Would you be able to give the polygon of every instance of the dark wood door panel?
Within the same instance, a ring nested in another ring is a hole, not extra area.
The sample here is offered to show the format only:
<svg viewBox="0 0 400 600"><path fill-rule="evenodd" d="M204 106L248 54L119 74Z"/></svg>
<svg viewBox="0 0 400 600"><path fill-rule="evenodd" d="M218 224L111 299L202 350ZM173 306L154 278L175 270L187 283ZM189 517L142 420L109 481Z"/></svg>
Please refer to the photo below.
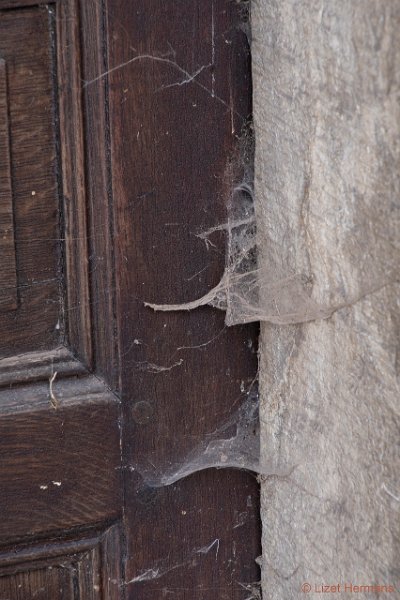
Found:
<svg viewBox="0 0 400 600"><path fill-rule="evenodd" d="M121 561L120 546L120 531L118 526L113 526L103 531L95 531L79 534L63 540L52 539L34 544L16 545L0 550L0 600L79 600L116 600L120 598Z"/></svg>
<svg viewBox="0 0 400 600"><path fill-rule="evenodd" d="M178 302L198 297L217 283L224 269L225 239L217 233L211 250L195 234L225 221L227 201L240 173L235 172L241 133L251 111L250 67L241 3L226 0L55 0L0 0L0 57L5 60L10 165L7 198L11 198L14 241L6 246L15 250L17 289L0 316L0 599L25 600L35 593L38 598L106 600L175 597L185 600L242 600L250 595L246 585L260 577L254 560L260 552L258 488L255 476L237 471L204 470L170 486L156 488L145 485L146 468L179 463L204 436L225 424L245 399L257 372L257 326L225 328L223 314L209 307L185 314L154 314L143 302ZM121 520L109 536L107 526ZM107 386L122 396L121 405Z"/></svg>
<svg viewBox="0 0 400 600"><path fill-rule="evenodd" d="M33 569L29 572L24 572L6 576L0 576L0 600L25 600L29 599L42 600L56 599L65 600L74 600L76 597L74 591L74 581L70 571L66 568L60 567L55 568Z"/></svg>
<svg viewBox="0 0 400 600"><path fill-rule="evenodd" d="M257 326L225 328L223 314L208 307L189 313L155 313L144 306L145 302L170 303L185 302L202 296L218 283L225 267L225 240L222 234L213 238L214 247L209 248L196 234L226 221L229 198L241 174L237 167L240 137L251 113L250 66L242 3L225 0L148 0L107 0L107 8L111 149L114 201L118 331L120 336L121 388L124 406L124 454L127 468L125 472L128 598L148 600L165 596L188 600L245 599L250 593L240 585L259 580L259 572L255 560L260 553L260 532L257 481L249 473L208 470L165 488L145 490L139 474L177 467L206 435L221 427L244 401L257 372ZM142 404L146 402L146 418L139 417ZM243 514L243 524L238 527L237 514ZM208 554L200 551L215 541Z"/></svg>
<svg viewBox="0 0 400 600"><path fill-rule="evenodd" d="M77 0L57 0L52 2L0 0L0 195L0 490L0 600L55 599L118 600L121 596L120 528L109 525L121 520L123 514L121 464L120 402L103 381L90 372L97 367L92 360L91 305L96 306L96 296L89 298L89 263L86 216L97 211L87 209L86 194L80 41L82 32ZM99 46L90 46L91 58L98 63ZM116 344L110 335L104 343ZM97 319L101 323L103 313L101 307ZM98 347L95 357L104 351Z"/></svg>
<svg viewBox="0 0 400 600"><path fill-rule="evenodd" d="M19 8L7 9L7 3L0 1L0 57L3 61L2 103L7 105L9 144L9 168L2 167L1 192L8 202L2 210L14 229L2 243L7 245L8 257L0 266L1 277L11 279L11 249L15 252L16 282L6 285L12 291L15 310L6 312L0 310L0 357L7 357L25 352L49 350L65 342L86 365L91 364L90 311L84 160L83 125L81 105L81 90L79 29L80 24L76 0L61 0L53 3L26 7L24 1L19 2ZM1 152L6 157L7 149L2 141Z"/></svg>
<svg viewBox="0 0 400 600"><path fill-rule="evenodd" d="M68 530L75 527L117 519L121 515L120 470L120 434L118 425L119 405L117 400L96 377L77 379L56 380L50 389L49 383L18 387L0 392L0 541L25 537L50 531Z"/></svg>
<svg viewBox="0 0 400 600"><path fill-rule="evenodd" d="M18 306L14 312L0 312L0 352L2 356L51 346L59 342L62 325L60 318L61 300L61 284L60 205L58 192L54 90L53 35L49 9L33 7L11 11L0 11L0 56L3 60L3 100L7 105L10 165L9 174L9 219L13 224L14 232L17 272L17 281L13 290ZM9 260L0 265L1 273L7 268Z"/></svg>

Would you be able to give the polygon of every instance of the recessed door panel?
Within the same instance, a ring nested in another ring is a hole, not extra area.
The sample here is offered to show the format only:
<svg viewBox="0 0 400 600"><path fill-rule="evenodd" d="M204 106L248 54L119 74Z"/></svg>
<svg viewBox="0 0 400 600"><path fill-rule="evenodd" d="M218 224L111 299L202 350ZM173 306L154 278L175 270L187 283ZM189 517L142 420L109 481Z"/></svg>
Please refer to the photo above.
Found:
<svg viewBox="0 0 400 600"><path fill-rule="evenodd" d="M57 112L54 50L54 14L47 6L0 11L0 118L1 138L0 145L1 163L0 196L1 200L0 215L1 242L0 285L0 357L8 356L23 352L49 348L59 343L63 334L62 295L63 270L62 266L61 219L59 158L57 150Z"/></svg>

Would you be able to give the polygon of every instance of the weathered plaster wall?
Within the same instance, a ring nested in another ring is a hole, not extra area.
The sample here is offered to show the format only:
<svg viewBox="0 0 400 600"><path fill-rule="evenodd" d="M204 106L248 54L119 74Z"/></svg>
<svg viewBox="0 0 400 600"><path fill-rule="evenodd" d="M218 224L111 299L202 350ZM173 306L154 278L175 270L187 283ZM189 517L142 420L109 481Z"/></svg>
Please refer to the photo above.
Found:
<svg viewBox="0 0 400 600"><path fill-rule="evenodd" d="M400 0L254 0L252 5L254 108L256 139L256 197L258 205L258 228L263 268L275 276L300 274L308 278L312 297L324 306L343 306L328 319L297 325L262 324L260 364L262 440L264 458L291 472L286 476L264 478L262 485L263 550L263 591L265 599L288 600L302 596L301 586L306 582L313 586L350 583L360 585L400 585L400 434L399 377L400 319L399 307L400 185Z"/></svg>

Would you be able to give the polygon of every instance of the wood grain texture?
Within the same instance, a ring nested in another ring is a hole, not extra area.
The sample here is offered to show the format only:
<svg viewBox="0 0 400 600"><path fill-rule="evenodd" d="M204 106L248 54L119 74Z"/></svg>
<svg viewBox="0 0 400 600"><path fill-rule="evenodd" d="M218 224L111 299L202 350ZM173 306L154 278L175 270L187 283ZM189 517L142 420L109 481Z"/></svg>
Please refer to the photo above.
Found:
<svg viewBox="0 0 400 600"><path fill-rule="evenodd" d="M269 477L262 485L263 547L263 587L269 600L299 599L303 582L308 582L313 593L317 584L392 585L398 592L400 583L399 455L399 315L400 147L399 72L394 66L400 58L400 4L376 0L289 2L255 0L253 9L254 113L257 142L256 159L256 197L261 205L258 227L262 262L268 266L275 258L290 271L312 276L312 297L322 304L341 303L343 307L326 320L286 327L262 326L260 368L262 440L265 461L275 461L279 477ZM379 595L372 588L365 596Z"/></svg>
<svg viewBox="0 0 400 600"><path fill-rule="evenodd" d="M17 273L18 310L0 314L0 357L58 346L62 335L60 286L62 281L60 269L61 248L60 243L59 207L53 97L52 27L47 8L36 7L18 10L0 11L0 55L7 63L7 72L9 107L9 126Z"/></svg>
<svg viewBox="0 0 400 600"><path fill-rule="evenodd" d="M64 263L66 282L66 301L67 307L66 324L68 343L72 351L89 367L92 363L91 316L89 293L89 273L87 212L85 182L85 167L83 123L82 113L80 31L78 0L64 0L57 4L53 17L56 21L57 51L57 96L60 125L60 142L65 241L64 252Z"/></svg>
<svg viewBox="0 0 400 600"><path fill-rule="evenodd" d="M4 546L1 590L19 600L33 592L40 597L69 598L72 580L74 598L147 599L174 595L180 599L244 599L250 594L247 587L260 577L254 560L260 554L259 489L253 475L223 470L199 473L170 487L156 490L144 487L140 475L142 465L180 461L198 441L225 422L245 398L257 370L257 327L224 328L223 315L209 308L185 315L157 316L142 305L145 300L176 301L199 295L217 282L224 268L225 241L221 235L211 252L193 233L224 221L232 183L229 174L237 157L239 136L251 110L248 48L239 5L226 0L188 3L181 0L138 2L61 1L54 4L1 12L2 31L9 32L4 45L15 65L22 51L15 40L33 38L21 63L36 61L44 73L29 91L43 89L47 132L41 156L49 160L47 209L53 211L51 224L38 232L39 217L24 221L16 214L16 239L22 279L37 247L44 260L54 260L54 288L30 301L30 323L26 328L18 315L11 334L2 323L4 335L3 385L15 384L0 391L0 512L0 538ZM99 546L81 548L88 528L103 527L123 516L123 530L104 538ZM52 337L46 336L43 303L46 298L53 308ZM15 100L13 138L16 122L27 119L28 108ZM151 418L139 423L137 403L148 404ZM13 550L32 540L25 563L22 552L13 564ZM60 298L67 285L65 328ZM107 388L117 389L124 406L122 419L119 403ZM156 375L145 367L152 363L168 368ZM25 90L16 66L13 87ZM21 6L17 1L2 0L0 8ZM23 215L35 196L24 194ZM70 349L59 348L65 337L70 340ZM85 366L93 367L96 375L86 375ZM59 208L65 212L65 237ZM24 133L34 135L34 121ZM180 366L168 370L176 359ZM41 339L34 338L41 327Z"/></svg>
<svg viewBox="0 0 400 600"><path fill-rule="evenodd" d="M0 10L20 8L24 8L32 6L46 6L53 5L59 2L61 0L51 0L49 3L49 0L0 0Z"/></svg>
<svg viewBox="0 0 400 600"><path fill-rule="evenodd" d="M0 395L0 454L1 458L0 483L0 508L2 516L0 523L0 537L2 541L40 534L117 519L121 512L119 435L118 420L119 404L95 376L89 378L55 381L51 389L57 405L54 409L49 386L41 383L2 391Z"/></svg>
<svg viewBox="0 0 400 600"><path fill-rule="evenodd" d="M4 321L4 339L12 347L3 349L4 355L26 351L38 350L61 341L65 334L71 349L88 366L92 360L89 285L89 274L84 165L84 154L81 94L79 24L77 6L75 0L66 0L55 5L1 12L2 39L0 53L8 57L10 76L10 122L13 178L16 204L15 218L18 271L19 307L15 315ZM19 40L26 37L30 43L21 46ZM29 336L24 336L24 329L29 327ZM29 302L29 320L26 311ZM34 178L34 168L39 177Z"/></svg>
<svg viewBox="0 0 400 600"><path fill-rule="evenodd" d="M15 309L17 300L17 284L14 236L13 203L11 177L9 122L9 101L7 79L6 63L4 59L0 59L0 249L2 261L0 269L0 310Z"/></svg>
<svg viewBox="0 0 400 600"><path fill-rule="evenodd" d="M91 549L88 553L84 554L78 562L74 564L77 574L78 582L77 586L80 592L80 598L94 600L122 600L123 596L122 587L121 555L120 548L121 532L118 526L115 526L102 535L97 545Z"/></svg>
<svg viewBox="0 0 400 600"><path fill-rule="evenodd" d="M102 77L92 83L88 83L107 70L106 47L107 47L104 8L99 0L89 0L81 3L80 8L81 29L84 33L83 39L82 56L83 97L84 101L86 138L86 167L87 207L89 223L89 258L92 316L92 333L95 356L96 372L102 375L114 390L117 386L119 377L118 370L118 338L116 334L115 301L116 292L115 274L111 177L111 168L109 144L108 93L108 82L106 77Z"/></svg>
<svg viewBox="0 0 400 600"><path fill-rule="evenodd" d="M33 566L40 567L54 564L63 557L74 555L83 554L91 550L97 546L102 533L95 528L91 530L75 531L67 533L62 540L58 536L37 540L13 543L4 545L2 544L0 552L0 569L1 575L30 570Z"/></svg>
<svg viewBox="0 0 400 600"><path fill-rule="evenodd" d="M72 566L70 569L59 566L55 568L49 568L33 570L30 572L24 572L13 575L6 575L0 578L0 597L9 600L25 600L28 598L34 598L38 600L47 600L48 598L64 600L74 600L75 596L74 583L72 572Z"/></svg>
<svg viewBox="0 0 400 600"><path fill-rule="evenodd" d="M125 522L127 544L126 591L128 598L148 599L170 594L181 599L243 599L250 594L239 584L256 581L259 576L255 559L259 553L258 485L251 475L237 472L209 471L195 475L166 489L142 490L140 470L180 462L204 435L222 425L245 397L242 386L248 387L256 374L256 327L224 328L223 314L206 307L191 314L155 314L143 306L144 301L177 302L199 297L217 283L224 269L224 237L216 240L217 247L210 251L195 233L226 220L226 208L232 185L226 175L244 122L250 113L250 90L247 42L241 27L240 7L231 1L152 1L148 2L114 0L107 3L111 152L115 235L117 312L121 365L121 389L124 405L124 459L127 466L125 484ZM148 403L150 418L142 425L135 420L137 402ZM207 554L196 551L215 540L219 540ZM145 367L151 363L167 369L156 374ZM244 513L243 525L237 526L238 513Z"/></svg>
<svg viewBox="0 0 400 600"><path fill-rule="evenodd" d="M69 350L62 346L53 350L41 352L34 352L12 356L4 359L0 359L0 387L10 387L23 383L32 382L40 380L49 380L56 371L58 378L66 376L87 374L87 370L83 364L75 358L73 354Z"/></svg>
<svg viewBox="0 0 400 600"><path fill-rule="evenodd" d="M116 600L120 598L120 553L119 549L120 531L119 526L113 526L103 531L97 531L69 534L63 540L55 538L28 544L13 545L0 550L0 596L9 600L25 600L32 598L41 598L45 600L61 600L81 598L95 600Z"/></svg>

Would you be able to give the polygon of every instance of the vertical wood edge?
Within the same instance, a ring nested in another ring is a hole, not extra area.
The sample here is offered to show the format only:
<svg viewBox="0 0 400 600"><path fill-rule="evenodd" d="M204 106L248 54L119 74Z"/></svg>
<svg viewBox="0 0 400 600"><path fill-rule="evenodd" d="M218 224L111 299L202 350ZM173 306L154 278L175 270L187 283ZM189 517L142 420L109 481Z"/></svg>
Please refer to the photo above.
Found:
<svg viewBox="0 0 400 600"><path fill-rule="evenodd" d="M2 261L0 268L0 311L16 309L17 305L17 280L14 229L12 188L9 119L9 104L7 80L7 68L6 61L0 58L0 246Z"/></svg>
<svg viewBox="0 0 400 600"><path fill-rule="evenodd" d="M68 339L71 348L89 367L92 363L91 318L89 283L89 264L86 196L85 191L84 152L82 103L82 85L80 61L79 24L78 0L66 0L56 5L57 23L57 68L58 74L62 185L64 212L67 303L66 307Z"/></svg>
<svg viewBox="0 0 400 600"><path fill-rule="evenodd" d="M91 294L97 309L92 313L93 339L96 372L106 379L112 389L118 388L118 337L116 329L115 304L115 273L113 239L113 223L111 179L111 162L109 144L108 93L108 78L100 76L107 71L106 27L103 2L96 0L81 0L80 5L82 40L82 63L86 164L86 174L89 229L89 243L91 266Z"/></svg>

